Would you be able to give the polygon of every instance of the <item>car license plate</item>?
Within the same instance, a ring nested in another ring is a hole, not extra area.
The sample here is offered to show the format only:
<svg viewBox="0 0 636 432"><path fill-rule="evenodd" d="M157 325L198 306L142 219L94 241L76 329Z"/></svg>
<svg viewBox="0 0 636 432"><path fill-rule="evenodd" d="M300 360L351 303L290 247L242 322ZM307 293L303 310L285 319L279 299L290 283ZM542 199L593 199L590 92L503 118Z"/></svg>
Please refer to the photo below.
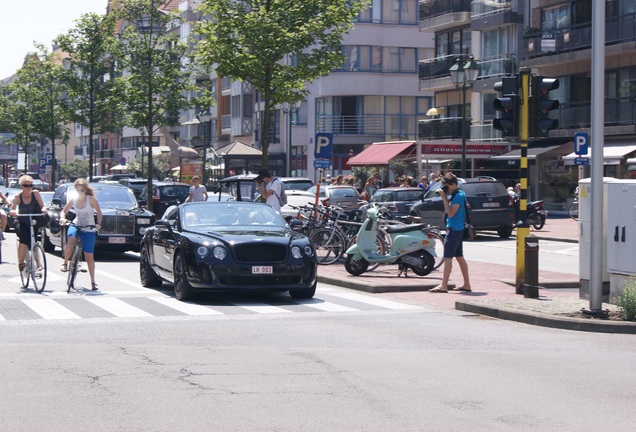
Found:
<svg viewBox="0 0 636 432"><path fill-rule="evenodd" d="M500 207L500 203L496 202L486 202L488 203L483 203L482 206L484 208L496 208Z"/></svg>
<svg viewBox="0 0 636 432"><path fill-rule="evenodd" d="M339 204L342 207L353 207L354 205L354 203L350 201L344 201Z"/></svg>
<svg viewBox="0 0 636 432"><path fill-rule="evenodd" d="M252 274L273 274L273 267L271 266L253 266L252 269Z"/></svg>
<svg viewBox="0 0 636 432"><path fill-rule="evenodd" d="M126 240L126 238L124 237L109 237L108 242L108 243L113 244L124 244Z"/></svg>

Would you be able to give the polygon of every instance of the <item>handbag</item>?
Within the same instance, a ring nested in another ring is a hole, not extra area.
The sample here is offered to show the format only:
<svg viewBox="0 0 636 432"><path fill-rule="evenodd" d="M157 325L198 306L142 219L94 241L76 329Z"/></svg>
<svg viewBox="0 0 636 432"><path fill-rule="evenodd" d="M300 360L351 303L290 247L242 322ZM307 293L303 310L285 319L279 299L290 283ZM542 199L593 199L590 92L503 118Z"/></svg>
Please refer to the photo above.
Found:
<svg viewBox="0 0 636 432"><path fill-rule="evenodd" d="M464 201L465 213L466 217L464 225L463 238L463 240L471 241L475 239L476 238L476 234L475 229L470 222L470 218L468 210L467 201L466 197L465 196Z"/></svg>

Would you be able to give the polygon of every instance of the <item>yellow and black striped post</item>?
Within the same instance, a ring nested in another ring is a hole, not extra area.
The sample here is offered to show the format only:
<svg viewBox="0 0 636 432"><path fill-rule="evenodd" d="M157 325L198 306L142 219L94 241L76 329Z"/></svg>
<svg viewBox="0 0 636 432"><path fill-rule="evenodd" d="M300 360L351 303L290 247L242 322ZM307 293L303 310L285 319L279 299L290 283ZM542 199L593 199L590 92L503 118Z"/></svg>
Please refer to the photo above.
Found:
<svg viewBox="0 0 636 432"><path fill-rule="evenodd" d="M525 281L525 241L529 234L529 226L527 223L527 199L528 177L528 160L527 156L529 133L529 98L530 68L520 67L521 89L520 102L521 106L519 128L519 139L521 148L520 171L520 219L517 223L516 228L516 276L515 285L517 294L523 294L523 285Z"/></svg>

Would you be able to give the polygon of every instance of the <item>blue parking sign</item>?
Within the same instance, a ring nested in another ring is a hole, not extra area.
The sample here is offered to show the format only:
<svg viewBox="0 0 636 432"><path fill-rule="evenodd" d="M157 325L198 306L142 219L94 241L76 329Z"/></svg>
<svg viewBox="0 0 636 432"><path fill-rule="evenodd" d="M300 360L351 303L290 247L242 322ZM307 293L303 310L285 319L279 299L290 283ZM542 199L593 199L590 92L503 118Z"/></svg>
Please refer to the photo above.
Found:
<svg viewBox="0 0 636 432"><path fill-rule="evenodd" d="M329 133L316 133L315 148L314 159L322 159L331 160L332 152L333 134Z"/></svg>

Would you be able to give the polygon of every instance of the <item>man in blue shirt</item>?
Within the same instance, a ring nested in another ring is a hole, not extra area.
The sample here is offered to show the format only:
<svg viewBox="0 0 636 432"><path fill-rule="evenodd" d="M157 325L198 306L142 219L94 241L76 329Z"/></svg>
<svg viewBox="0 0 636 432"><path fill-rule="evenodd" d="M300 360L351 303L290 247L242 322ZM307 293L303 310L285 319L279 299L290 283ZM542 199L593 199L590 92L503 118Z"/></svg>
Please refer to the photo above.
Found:
<svg viewBox="0 0 636 432"><path fill-rule="evenodd" d="M448 292L448 284L452 267L452 258L456 258L459 264L464 281L463 285L457 288L460 291L470 292L471 288L470 284L467 264L463 256L463 244L464 226L466 219L466 196L463 191L458 188L458 184L457 177L451 173L447 173L442 179L443 187L436 191L441 196L447 217L446 224L446 234L444 246L444 265L442 282L436 287L428 291L435 293L444 293ZM452 197L448 201L447 193Z"/></svg>

